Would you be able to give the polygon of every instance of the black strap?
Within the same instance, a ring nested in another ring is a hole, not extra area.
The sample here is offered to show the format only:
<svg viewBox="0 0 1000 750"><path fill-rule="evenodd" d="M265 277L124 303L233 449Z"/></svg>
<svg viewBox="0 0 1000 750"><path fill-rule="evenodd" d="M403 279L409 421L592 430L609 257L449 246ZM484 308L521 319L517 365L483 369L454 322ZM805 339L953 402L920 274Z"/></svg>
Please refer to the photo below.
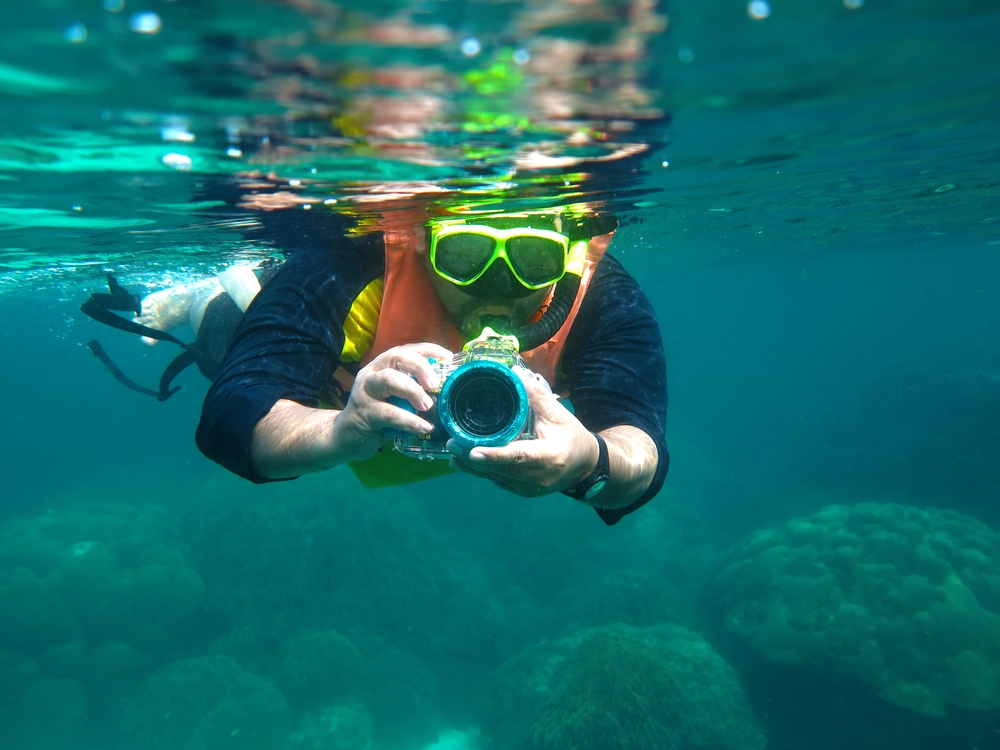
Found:
<svg viewBox="0 0 1000 750"><path fill-rule="evenodd" d="M188 350L195 350L194 345L185 343L168 333L134 322L115 314L110 310L119 310L132 311L138 307L137 314L141 314L141 303L127 307L116 306L122 301L115 296L114 289L125 291L117 283L113 275L108 275L109 286L113 289L113 294L95 293L79 308L82 312L97 321L118 329L131 333L159 340L172 342ZM128 295L137 299L139 295Z"/></svg>
<svg viewBox="0 0 1000 750"><path fill-rule="evenodd" d="M99 340L87 341L87 346L115 378L122 385L144 395L153 397L158 401L165 401L179 391L182 387L170 388L170 382L182 370L194 361L193 355L189 352L184 352L172 362L160 380L160 390L156 391L141 386L124 373L104 349ZM187 363L173 370L176 364L185 357L190 358ZM172 372L168 379L167 372Z"/></svg>
<svg viewBox="0 0 1000 750"><path fill-rule="evenodd" d="M141 313L141 298L128 292L111 273L107 277L110 293L94 293L80 308L82 312L97 321L126 332L177 344L185 350L170 363L161 377L158 391L143 387L131 380L113 361L98 341L94 340L87 343L94 354L120 383L137 392L155 397L162 402L171 397L180 387L170 387L173 380L179 373L198 360L200 352L196 344L185 343L168 333L135 322L115 314L112 310Z"/></svg>
<svg viewBox="0 0 1000 750"><path fill-rule="evenodd" d="M96 299L102 308L110 310L127 311L134 311L136 315L141 315L141 299L139 295L132 294L118 283L116 277L108 273L107 278L110 293L99 293L91 296Z"/></svg>
<svg viewBox="0 0 1000 750"><path fill-rule="evenodd" d="M171 361L161 376L159 385L160 391L158 395L158 401L164 401L180 389L180 385L171 390L170 386L174 378L185 369L196 362L198 357L196 352L190 350L186 350Z"/></svg>
<svg viewBox="0 0 1000 750"><path fill-rule="evenodd" d="M92 351L95 357L99 358L100 360L116 379L128 388L143 394L158 397L159 393L141 386L136 383L127 377L121 369L113 362L100 343L96 340L91 340L87 345Z"/></svg>

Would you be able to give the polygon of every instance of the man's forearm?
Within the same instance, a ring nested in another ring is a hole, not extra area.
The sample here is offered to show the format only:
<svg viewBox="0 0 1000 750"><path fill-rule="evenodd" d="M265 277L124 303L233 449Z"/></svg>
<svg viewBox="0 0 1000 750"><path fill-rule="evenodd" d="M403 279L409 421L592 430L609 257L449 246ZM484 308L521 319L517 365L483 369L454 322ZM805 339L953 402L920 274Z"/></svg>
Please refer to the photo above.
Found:
<svg viewBox="0 0 1000 750"><path fill-rule="evenodd" d="M385 430L404 431L413 434L426 434L434 427L417 413L430 409L432 402L425 389L438 387L437 374L430 368L429 361L443 361L453 354L437 345L425 343L390 348L359 372L355 379L348 405L341 411L305 407L291 400L279 400L254 428L251 442L250 457L254 470L263 477L273 479L290 477L327 469L350 460L367 460L385 444ZM392 397L409 401L412 410L405 410L388 402Z"/></svg>
<svg viewBox="0 0 1000 750"><path fill-rule="evenodd" d="M617 426L600 431L608 446L610 478L607 488L596 497L589 504L599 508L610 509L624 508L632 504L646 491L655 475L658 462L658 453L655 443L644 431L632 426Z"/></svg>
<svg viewBox="0 0 1000 750"><path fill-rule="evenodd" d="M254 428L251 446L251 458L254 468L261 476L271 479L286 478L328 469L348 459L337 455L334 424L341 411L311 408L289 400L279 400Z"/></svg>

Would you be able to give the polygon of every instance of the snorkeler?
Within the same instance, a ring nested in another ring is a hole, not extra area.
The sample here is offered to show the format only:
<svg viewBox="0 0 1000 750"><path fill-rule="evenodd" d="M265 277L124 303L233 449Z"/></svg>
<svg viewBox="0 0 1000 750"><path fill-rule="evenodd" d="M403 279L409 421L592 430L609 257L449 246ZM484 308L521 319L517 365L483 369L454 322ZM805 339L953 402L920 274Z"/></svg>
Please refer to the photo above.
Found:
<svg viewBox="0 0 1000 750"><path fill-rule="evenodd" d="M185 349L164 372L158 392L131 383L94 341L89 346L119 380L132 389L166 400L177 390L170 382L190 363L216 382L207 397L197 438L203 453L236 473L259 483L348 463L366 487L397 484L436 476L454 469L483 476L525 497L561 490L595 506L609 524L651 499L662 485L668 461L664 437L666 394L662 342L651 307L636 283L605 250L617 222L591 207L462 214L454 205L439 219L425 207L400 210L381 200L378 231L360 233L330 214L339 239L299 245L290 260L235 266L218 275L158 291L143 299L129 294L111 277L112 294L93 294L82 310L103 322L153 340L173 341ZM457 454L451 462L412 460L383 447L394 430L412 435L426 429L424 388L434 384L427 358L445 361L489 326L514 337L525 363L568 400L562 402L526 383L531 409L537 414L539 441L517 440L502 448L449 445ZM188 345L169 333L188 321L197 339ZM269 220L302 216L301 212L267 211ZM411 414L387 402L394 397L408 401ZM112 314L111 309L138 314L134 321Z"/></svg>
<svg viewBox="0 0 1000 750"><path fill-rule="evenodd" d="M213 379L247 307L276 269L278 261L267 261L262 263L232 265L217 275L172 286L143 297L131 293L119 284L115 275L108 275L109 293L93 293L80 309L91 318L115 328L139 335L146 344L152 345L162 340L179 345L183 351L167 367L161 377L158 390L147 388L134 382L117 366L97 340L88 341L88 347L120 383L133 390L165 401L176 393L181 387L172 385L174 378L194 363L206 378ZM185 343L169 332L189 324L195 335L195 342ZM135 318L130 320L112 311L133 313Z"/></svg>
<svg viewBox="0 0 1000 750"><path fill-rule="evenodd" d="M426 418L441 377L431 362L446 362L487 325L516 336L525 362L572 402L573 413L541 382L525 378L526 397L535 416L536 440L515 440L503 446L463 448L452 439L450 468L482 477L515 494L532 497L560 491L594 507L609 525L653 498L662 485L669 464L664 438L666 400L665 365L659 329L650 305L638 285L606 250L616 222L598 215L546 210L429 220L420 210L383 213L378 232L343 237L323 248L297 251L277 270L246 311L204 403L196 441L205 455L253 482L277 481L347 463L370 485L397 483L442 473L440 461L417 462L382 448L391 432L420 436L435 429Z"/></svg>

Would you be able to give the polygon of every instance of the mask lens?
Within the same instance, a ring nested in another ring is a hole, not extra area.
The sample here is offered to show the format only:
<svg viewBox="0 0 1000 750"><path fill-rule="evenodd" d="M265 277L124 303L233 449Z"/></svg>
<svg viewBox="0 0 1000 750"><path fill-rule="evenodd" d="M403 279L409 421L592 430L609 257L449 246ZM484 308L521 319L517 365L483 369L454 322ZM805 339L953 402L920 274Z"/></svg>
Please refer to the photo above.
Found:
<svg viewBox="0 0 1000 750"><path fill-rule="evenodd" d="M490 236L472 233L458 233L439 238L436 245L434 265L439 272L459 282L468 282L482 271L493 254L497 242Z"/></svg>
<svg viewBox="0 0 1000 750"><path fill-rule="evenodd" d="M561 243L547 237L521 236L508 239L506 245L507 254L513 267L524 281L532 285L543 285L551 283L561 278L565 270L566 251Z"/></svg>

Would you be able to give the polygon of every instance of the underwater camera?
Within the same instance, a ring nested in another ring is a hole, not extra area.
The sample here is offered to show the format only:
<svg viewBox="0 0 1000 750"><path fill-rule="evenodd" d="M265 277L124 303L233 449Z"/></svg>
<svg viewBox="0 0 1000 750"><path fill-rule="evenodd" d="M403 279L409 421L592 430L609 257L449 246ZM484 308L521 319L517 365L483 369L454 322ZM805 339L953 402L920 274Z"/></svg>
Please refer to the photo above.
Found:
<svg viewBox="0 0 1000 750"><path fill-rule="evenodd" d="M536 377L519 356L517 338L499 335L487 327L480 337L471 341L450 362L432 362L440 377L441 385L438 391L428 392L435 404L429 410L419 414L435 427L429 434L415 435L393 431L395 448L403 454L420 459L453 458L445 446L450 437L465 448L503 446L514 440L535 439L535 416L528 403L528 397L517 370L522 370ZM411 412L415 411L408 401L393 397L390 402Z"/></svg>

